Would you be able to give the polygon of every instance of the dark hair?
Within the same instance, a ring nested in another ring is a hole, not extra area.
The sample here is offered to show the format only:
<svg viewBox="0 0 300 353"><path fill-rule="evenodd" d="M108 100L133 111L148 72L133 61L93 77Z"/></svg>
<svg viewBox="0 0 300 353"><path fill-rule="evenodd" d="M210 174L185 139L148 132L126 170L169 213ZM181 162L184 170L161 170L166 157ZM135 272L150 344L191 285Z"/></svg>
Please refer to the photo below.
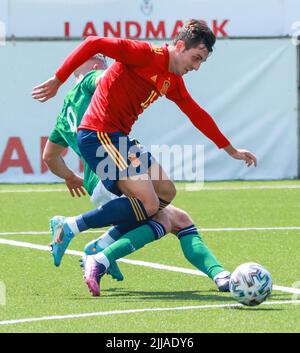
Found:
<svg viewBox="0 0 300 353"><path fill-rule="evenodd" d="M194 20L196 19L191 19L185 22L182 29L174 40L174 46L179 41L177 40L182 40L185 44L186 50L196 47L200 44L204 44L207 49L209 53L213 51L213 45L215 44L216 38L214 34L204 21Z"/></svg>

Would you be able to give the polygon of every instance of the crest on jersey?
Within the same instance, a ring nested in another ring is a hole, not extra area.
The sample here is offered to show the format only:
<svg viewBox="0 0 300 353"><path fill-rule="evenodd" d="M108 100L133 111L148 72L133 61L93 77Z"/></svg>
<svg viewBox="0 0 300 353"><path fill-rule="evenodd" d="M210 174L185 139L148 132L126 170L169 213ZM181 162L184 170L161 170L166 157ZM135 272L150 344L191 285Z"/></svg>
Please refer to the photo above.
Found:
<svg viewBox="0 0 300 353"><path fill-rule="evenodd" d="M152 5L151 0L143 0L141 6L140 5L141 11L145 14L143 15L149 16L151 13L153 9L153 3Z"/></svg>
<svg viewBox="0 0 300 353"><path fill-rule="evenodd" d="M163 97L164 94L165 96L169 88L171 83L170 82L169 80L165 80L163 84L161 90L160 88L160 93Z"/></svg>

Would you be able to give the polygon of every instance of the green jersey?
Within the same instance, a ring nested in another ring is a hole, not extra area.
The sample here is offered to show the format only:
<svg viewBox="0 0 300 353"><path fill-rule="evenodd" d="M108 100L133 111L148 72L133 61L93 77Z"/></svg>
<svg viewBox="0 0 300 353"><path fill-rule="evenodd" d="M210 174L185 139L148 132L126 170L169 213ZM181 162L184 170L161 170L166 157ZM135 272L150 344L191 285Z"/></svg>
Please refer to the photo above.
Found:
<svg viewBox="0 0 300 353"><path fill-rule="evenodd" d="M76 85L68 94L65 98L63 107L57 118L57 121L55 127L49 136L49 140L54 143L66 147L70 147L80 158L83 162L84 166L84 186L90 196L99 181L98 177L88 166L82 158L77 142L77 129L80 124L84 114L90 103L93 94L95 90L95 81L97 77L105 75L103 70L98 70L96 71L92 71L85 75L83 79L79 82Z"/></svg>

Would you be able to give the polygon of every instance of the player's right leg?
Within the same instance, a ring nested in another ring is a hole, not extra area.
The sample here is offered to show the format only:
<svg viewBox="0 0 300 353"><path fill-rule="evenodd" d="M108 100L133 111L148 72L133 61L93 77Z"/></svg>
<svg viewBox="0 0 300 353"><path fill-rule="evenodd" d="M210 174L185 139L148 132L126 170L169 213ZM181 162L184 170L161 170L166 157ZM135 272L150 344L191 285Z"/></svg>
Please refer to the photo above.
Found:
<svg viewBox="0 0 300 353"><path fill-rule="evenodd" d="M97 213L95 218L92 214L86 214L83 218L89 228L99 228L109 224L136 223L144 220L156 213L158 209L158 199L156 195L150 179L146 173L147 171L138 158L132 159L130 152L135 145L127 136L121 133L105 133L86 130L80 130L78 134L78 144L83 157L90 167L99 177L103 182L108 191L112 192L119 196L124 193L127 197L120 198L107 203L106 211L102 210Z"/></svg>
<svg viewBox="0 0 300 353"><path fill-rule="evenodd" d="M56 266L60 265L62 257L70 242L76 234L91 228L101 228L119 222L128 225L129 229L134 228L136 224L144 221L155 212L158 210L159 202L154 190L151 180L129 180L121 180L121 189L129 193L131 190L131 195L135 194L145 204L150 204L149 208L151 212L149 215L138 207L137 199L132 197L128 198L124 197L113 200L107 203L100 208L87 212L76 217L68 217L57 216L51 219L52 241L55 245L55 247L59 247L55 261ZM131 214L128 213L128 202L131 202ZM119 217L113 217L116 212L120 213Z"/></svg>
<svg viewBox="0 0 300 353"><path fill-rule="evenodd" d="M141 162L146 162L146 167L148 167L148 174L152 181L155 192L159 198L159 209L165 208L172 200L175 197L176 191L174 184L168 177L160 165L154 159L149 152L135 140L131 140L132 144L144 158L140 158ZM97 239L90 242L86 245L84 250L87 255L92 255L100 252L115 242L128 232L133 229L132 225L123 224L109 229L106 233ZM118 189L129 196L133 196L128 181L124 183L121 179L118 183ZM123 278L116 263L117 262L110 262L110 266L106 271L116 277ZM139 241L147 243L147 235L146 237L142 230L139 234ZM139 198L143 199L143 194L145 189L142 184L142 192ZM102 190L101 194L107 195L107 190ZM135 248L140 244L133 244L132 246ZM100 199L95 194L94 200ZM135 194L137 193L137 189L135 188ZM134 227L134 228L138 228L138 224ZM121 244L119 248L122 248ZM124 245L123 241L122 245Z"/></svg>
<svg viewBox="0 0 300 353"><path fill-rule="evenodd" d="M152 181L154 189L159 198L160 203L159 208L160 210L164 208L172 201L176 194L176 190L174 184L168 177L162 168L154 159L150 154L148 159L151 159L151 164L148 170L148 174ZM91 241L85 246L84 251L86 255L94 255L102 251L130 231L139 226L138 223L133 229L132 225L122 224L111 228L98 238ZM105 189L101 181L100 181L94 191L92 198L94 205L97 207L101 206L104 202L110 201L113 195L116 196ZM121 272L116 262L112 262L106 273L113 275L111 276L118 280L123 280L124 277ZM139 232L139 236L140 238L144 237L143 232Z"/></svg>
<svg viewBox="0 0 300 353"><path fill-rule="evenodd" d="M159 206L158 202L158 198L154 190L151 180L137 180L127 179L118 181L118 187L120 191L124 194L132 197L134 196L143 202L143 204L147 210L148 201L150 203L148 209L150 209L151 213L157 211ZM119 225L111 229L107 232L101 237L91 242L86 245L84 250L87 255L91 255L94 253L99 253L113 243L123 235L142 224L141 219L138 223L128 222ZM107 272L111 275L118 280L123 280L123 276L117 265L115 261L111 261ZM89 223L89 225L93 225L93 227L97 228L97 225L93 223ZM156 208L152 211L151 207L154 203ZM93 221L91 217L87 220L89 222ZM116 211L121 212L120 208ZM103 207L107 207L105 204ZM119 207L116 204L115 207ZM146 219L142 220L145 221Z"/></svg>

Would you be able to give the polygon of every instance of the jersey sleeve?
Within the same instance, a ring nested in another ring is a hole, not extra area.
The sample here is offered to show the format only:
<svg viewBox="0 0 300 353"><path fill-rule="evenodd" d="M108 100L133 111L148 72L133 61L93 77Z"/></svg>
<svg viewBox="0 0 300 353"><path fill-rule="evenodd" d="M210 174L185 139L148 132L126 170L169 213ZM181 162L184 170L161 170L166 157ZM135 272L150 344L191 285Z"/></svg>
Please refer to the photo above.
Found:
<svg viewBox="0 0 300 353"><path fill-rule="evenodd" d="M56 127L52 130L52 131L48 139L51 142L55 144L57 144L64 147L68 147L68 143L64 140L59 131Z"/></svg>
<svg viewBox="0 0 300 353"><path fill-rule="evenodd" d="M224 148L230 144L229 140L222 134L217 125L211 116L201 107L195 102L186 89L182 79L182 82L179 81L176 89L167 94L167 98L175 102L180 109L187 115L195 127L216 144L220 148Z"/></svg>
<svg viewBox="0 0 300 353"><path fill-rule="evenodd" d="M86 61L97 53L100 53L104 55L128 65L146 65L151 62L153 55L153 51L151 45L146 42L117 38L110 38L94 36L89 36L86 40L81 43L66 59L56 72L55 75L61 82L65 82L72 72L73 72Z"/></svg>

